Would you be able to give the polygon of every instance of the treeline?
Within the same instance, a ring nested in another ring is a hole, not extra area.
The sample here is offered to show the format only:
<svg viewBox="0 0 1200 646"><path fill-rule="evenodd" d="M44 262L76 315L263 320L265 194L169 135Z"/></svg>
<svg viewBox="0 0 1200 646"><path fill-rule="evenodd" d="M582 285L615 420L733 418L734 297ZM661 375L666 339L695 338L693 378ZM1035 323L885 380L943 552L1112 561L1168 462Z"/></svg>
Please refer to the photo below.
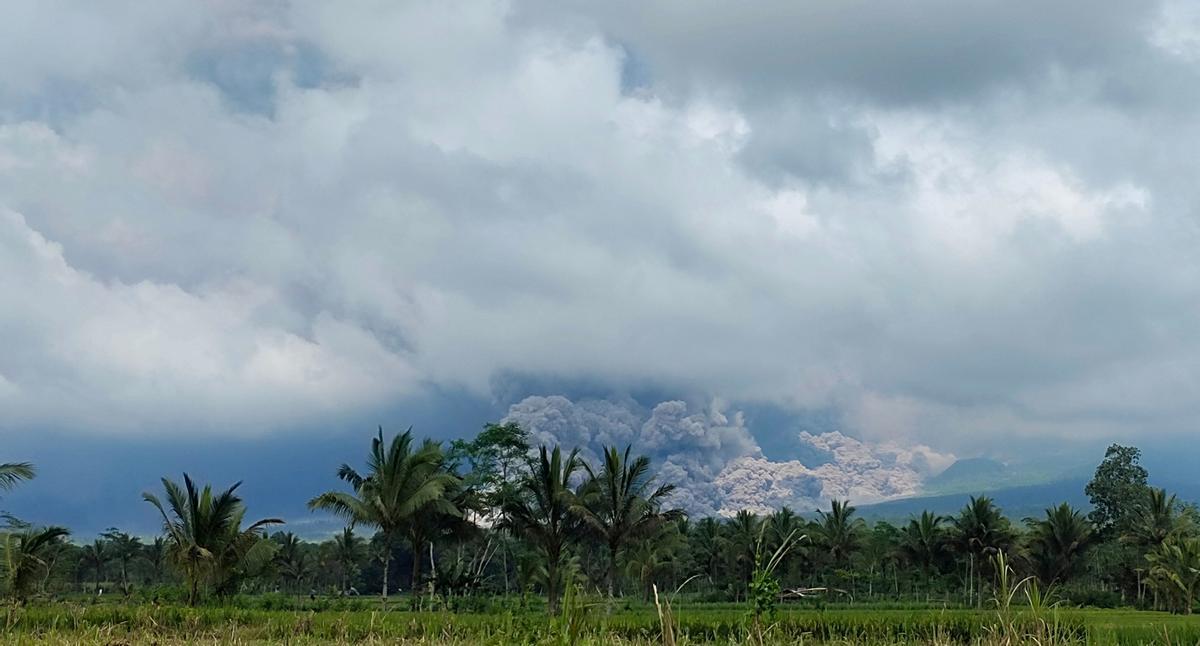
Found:
<svg viewBox="0 0 1200 646"><path fill-rule="evenodd" d="M901 524L864 522L848 502L839 500L807 517L785 507L765 516L743 511L729 518L689 518L670 505L674 484L657 481L650 460L628 448L608 447L594 465L580 458L578 450L530 446L528 434L517 425L488 424L476 438L444 444L414 438L411 430L388 439L381 430L372 440L363 469L345 463L334 472L342 484L307 503L346 520L346 529L324 542L308 542L283 529L282 519L247 520L236 485L220 492L184 477L181 483L164 478L162 490L144 496L162 515L163 535L147 542L113 528L89 545L71 544L63 528L31 528L9 517L4 535L4 590L16 599L64 594L177 595L194 605L207 597L266 592L327 597L403 591L413 605L471 609L501 594L528 604L538 594L552 613L565 589L577 588L612 597L649 598L653 589L679 591L698 601L741 601L762 591L767 572L771 597L841 602L876 600L976 605L991 597L1000 568L1037 579L1060 600L1081 605L1123 605L1191 612L1200 582L1200 517L1195 508L1150 485L1137 448L1112 445L1086 488L1094 508L1086 514L1064 503L1035 518L1012 521L987 496L973 497L960 512L946 517L926 512ZM0 465L0 487L8 488L33 475L30 465Z"/></svg>

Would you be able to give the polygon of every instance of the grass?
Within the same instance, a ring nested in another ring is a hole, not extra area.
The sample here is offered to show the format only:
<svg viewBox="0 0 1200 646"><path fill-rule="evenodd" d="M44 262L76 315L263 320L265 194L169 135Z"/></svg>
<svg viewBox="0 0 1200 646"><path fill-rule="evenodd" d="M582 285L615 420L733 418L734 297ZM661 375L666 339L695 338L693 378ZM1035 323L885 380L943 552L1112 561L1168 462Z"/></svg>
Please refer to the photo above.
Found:
<svg viewBox="0 0 1200 646"><path fill-rule="evenodd" d="M158 644L451 644L591 644L644 645L665 643L659 614L653 606L639 606L606 614L598 601L579 600L562 617L552 619L536 612L466 613L349 610L297 611L208 607L193 609L176 606L56 604L6 608L0 616L3 622L0 644L81 644L85 645ZM981 646L1029 643L1075 645L1200 644L1200 618L1130 610L1060 610L1051 616L1015 611L1002 620L996 611L957 609L876 609L859 607L816 610L782 609L766 633L766 643L853 644L889 645L910 644L977 644ZM687 604L672 608L674 624L671 636L676 644L748 644L748 617L743 606ZM1052 620L1055 631L1043 630Z"/></svg>

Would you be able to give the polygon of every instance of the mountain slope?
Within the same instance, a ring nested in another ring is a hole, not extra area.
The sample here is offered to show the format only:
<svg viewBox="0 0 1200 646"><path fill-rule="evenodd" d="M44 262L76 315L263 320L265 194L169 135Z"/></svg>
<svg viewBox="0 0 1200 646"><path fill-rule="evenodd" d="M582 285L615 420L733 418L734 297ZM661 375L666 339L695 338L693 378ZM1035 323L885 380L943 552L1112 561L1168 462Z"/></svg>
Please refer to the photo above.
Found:
<svg viewBox="0 0 1200 646"><path fill-rule="evenodd" d="M893 522L902 522L927 510L940 515L953 515L964 507L972 495L985 495L991 497L1010 519L1019 520L1028 517L1042 517L1046 508L1066 502L1079 509L1090 509L1090 502L1084 490L1089 478L1065 479L1047 483L1034 484L905 498L858 506L860 515L867 520L885 520ZM1175 494L1184 502L1200 502L1200 482L1194 481L1156 479L1151 476L1151 484Z"/></svg>

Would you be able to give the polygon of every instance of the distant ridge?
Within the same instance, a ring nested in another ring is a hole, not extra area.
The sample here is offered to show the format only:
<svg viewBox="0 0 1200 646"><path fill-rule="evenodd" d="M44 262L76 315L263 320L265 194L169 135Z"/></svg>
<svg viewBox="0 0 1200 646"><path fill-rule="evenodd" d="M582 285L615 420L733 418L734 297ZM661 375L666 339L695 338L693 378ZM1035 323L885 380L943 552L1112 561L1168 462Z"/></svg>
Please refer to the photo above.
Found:
<svg viewBox="0 0 1200 646"><path fill-rule="evenodd" d="M1002 463L985 457L959 459L942 472L925 482L925 493L947 493L993 487L1011 477L1008 467Z"/></svg>
<svg viewBox="0 0 1200 646"><path fill-rule="evenodd" d="M1084 491L1087 482L1087 478L986 490L979 490L892 500L879 503L858 506L859 513L868 520L886 520L894 522L902 522L927 510L939 515L954 515L965 506L972 495L986 495L992 498L1009 518L1018 521L1026 517L1043 515L1045 508L1067 502L1076 507L1085 509L1090 508L1090 502Z"/></svg>
<svg viewBox="0 0 1200 646"><path fill-rule="evenodd" d="M867 520L886 520L892 522L902 522L927 510L940 515L954 515L964 507L972 495L985 495L992 498L1007 516L1016 522L1028 517L1042 517L1046 508L1066 502L1079 509L1087 510L1091 507L1089 499L1084 490L1090 477L1057 480L1053 482L989 489L983 488L952 493L912 497L871 504L857 505L859 514ZM1157 480L1151 476L1151 485L1164 488L1170 493L1176 494L1181 502L1194 503L1200 500L1200 481Z"/></svg>

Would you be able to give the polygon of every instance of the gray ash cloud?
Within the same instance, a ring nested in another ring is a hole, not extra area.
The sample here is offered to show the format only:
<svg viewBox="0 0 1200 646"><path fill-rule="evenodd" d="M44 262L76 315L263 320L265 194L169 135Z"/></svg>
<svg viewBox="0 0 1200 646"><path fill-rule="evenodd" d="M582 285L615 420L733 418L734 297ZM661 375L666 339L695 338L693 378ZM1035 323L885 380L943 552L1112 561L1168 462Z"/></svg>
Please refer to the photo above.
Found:
<svg viewBox="0 0 1200 646"><path fill-rule="evenodd" d="M511 406L504 421L519 423L531 433L534 443L579 448L584 458L595 464L603 446L632 444L637 452L653 457L657 478L678 486L673 502L693 515L731 515L744 508L763 514L784 505L807 512L835 497L868 502L916 493L924 479L949 465L954 457L923 446L902 447L892 443L868 443L834 431L817 434L800 432L794 440L810 454L825 457L808 465L798 460L774 461L765 457L741 413L716 400L700 406L677 400L665 401L647 409L632 400L583 399L576 401L557 395L528 397Z"/></svg>

